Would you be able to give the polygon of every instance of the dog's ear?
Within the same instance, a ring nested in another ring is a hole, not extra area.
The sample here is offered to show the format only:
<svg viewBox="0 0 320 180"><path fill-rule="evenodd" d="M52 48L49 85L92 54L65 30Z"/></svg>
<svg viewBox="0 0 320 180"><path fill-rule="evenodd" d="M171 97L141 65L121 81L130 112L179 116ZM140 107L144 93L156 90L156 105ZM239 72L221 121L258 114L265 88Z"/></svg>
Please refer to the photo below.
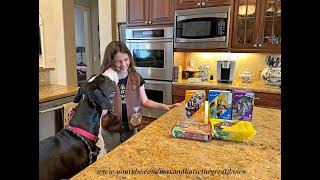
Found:
<svg viewBox="0 0 320 180"><path fill-rule="evenodd" d="M102 107L100 108L104 110L108 109L112 109L113 108L113 104L111 100L109 99L111 98L106 97L99 89L95 89L93 93L93 94L90 99L91 99L93 100L92 104L96 107L97 106Z"/></svg>
<svg viewBox="0 0 320 180"><path fill-rule="evenodd" d="M78 91L77 95L75 96L73 102L75 103L79 103L79 102L82 97L84 93L83 87L81 87Z"/></svg>
<svg viewBox="0 0 320 180"><path fill-rule="evenodd" d="M103 82L100 83L98 87L98 88L105 96L109 98L110 96L111 98L115 96L116 90L116 86L115 82L110 79L109 77L101 75L101 78L103 78Z"/></svg>

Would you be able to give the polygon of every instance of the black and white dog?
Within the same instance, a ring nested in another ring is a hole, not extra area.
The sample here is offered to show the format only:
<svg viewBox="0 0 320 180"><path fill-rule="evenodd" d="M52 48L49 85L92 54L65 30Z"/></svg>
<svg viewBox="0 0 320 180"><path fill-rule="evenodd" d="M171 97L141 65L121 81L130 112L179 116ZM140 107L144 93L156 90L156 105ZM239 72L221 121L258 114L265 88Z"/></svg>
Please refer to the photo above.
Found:
<svg viewBox="0 0 320 180"><path fill-rule="evenodd" d="M113 108L112 99L116 91L116 84L108 77L101 74L90 79L84 86L80 88L73 102L78 103L77 110L69 122L69 126L63 129L54 136L52 136L40 142L39 143L39 180L58 179L69 179L96 160L98 154L100 149L96 145L98 138L100 123L100 117L103 110L109 110Z"/></svg>

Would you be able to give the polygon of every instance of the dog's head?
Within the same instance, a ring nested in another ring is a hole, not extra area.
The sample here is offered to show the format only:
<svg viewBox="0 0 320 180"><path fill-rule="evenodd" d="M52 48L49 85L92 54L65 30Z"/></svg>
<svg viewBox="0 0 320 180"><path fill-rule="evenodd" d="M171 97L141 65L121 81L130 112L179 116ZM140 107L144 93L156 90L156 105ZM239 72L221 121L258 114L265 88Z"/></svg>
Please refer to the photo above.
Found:
<svg viewBox="0 0 320 180"><path fill-rule="evenodd" d="M115 96L116 92L116 83L113 81L108 77L100 74L89 79L79 90L74 100L75 103L79 103L79 101L87 95L89 101L92 106L102 110L111 109L113 108L113 97Z"/></svg>

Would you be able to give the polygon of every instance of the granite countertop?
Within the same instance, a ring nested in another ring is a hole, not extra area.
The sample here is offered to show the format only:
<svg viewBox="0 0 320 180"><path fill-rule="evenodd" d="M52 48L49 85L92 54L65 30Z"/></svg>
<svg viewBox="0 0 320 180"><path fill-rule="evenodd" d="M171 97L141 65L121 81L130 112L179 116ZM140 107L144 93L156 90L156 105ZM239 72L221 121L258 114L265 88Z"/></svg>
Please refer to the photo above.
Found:
<svg viewBox="0 0 320 180"><path fill-rule="evenodd" d="M253 124L257 133L251 144L218 140L211 140L208 142L203 142L170 137L171 129L175 123L175 120L183 118L183 107L176 107L159 118L128 140L109 153L103 156L94 163L73 177L72 179L179 179L177 178L186 179L206 179L210 178L219 179L280 179L280 160L281 152L280 148L281 140L280 129L281 119L281 111L276 109L271 109L258 107L254 107L253 114L254 119ZM124 171L122 171L116 176L117 170L135 170L137 171L130 171L137 174L129 174ZM184 170L185 173L179 174L168 174L175 171L168 170ZM152 170L160 170L158 174L152 173ZM241 174L230 174L230 171L238 172ZM212 171L206 175L203 170ZM225 171L228 174L217 174ZM190 174L191 170L195 173Z"/></svg>
<svg viewBox="0 0 320 180"><path fill-rule="evenodd" d="M71 86L60 85L52 84L45 84L47 85L43 85L39 86L39 103L41 103L45 102L62 98L70 96L77 94L78 90L79 87Z"/></svg>
<svg viewBox="0 0 320 180"><path fill-rule="evenodd" d="M215 80L210 81L206 81L197 83L189 83L188 80L181 80L181 81L171 83L174 85L194 86L204 87L217 88L221 88L240 89L249 90L253 91L258 92L270 93L281 94L281 88L278 86L273 86L265 84L263 81L255 81L248 83L243 83L242 81L236 80L232 82L234 83L228 84L224 83L220 83Z"/></svg>

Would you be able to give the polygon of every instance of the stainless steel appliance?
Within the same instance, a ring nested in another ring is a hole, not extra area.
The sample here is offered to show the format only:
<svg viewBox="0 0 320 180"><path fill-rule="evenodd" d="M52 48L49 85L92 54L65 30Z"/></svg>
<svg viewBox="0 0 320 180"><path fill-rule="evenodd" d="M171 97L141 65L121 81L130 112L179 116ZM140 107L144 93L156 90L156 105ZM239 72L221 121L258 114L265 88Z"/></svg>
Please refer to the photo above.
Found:
<svg viewBox="0 0 320 180"><path fill-rule="evenodd" d="M198 8L194 9L176 10L175 13L175 18L174 25L175 29L174 36L174 48L189 49L205 49L224 48L228 48L228 44L230 21L230 6L217 6L219 7Z"/></svg>
<svg viewBox="0 0 320 180"><path fill-rule="evenodd" d="M40 141L54 135L61 130L64 126L64 113L65 109L64 108L64 104L68 103L73 101L74 97L75 96L70 96L68 97L67 97L42 103L39 104L39 141Z"/></svg>
<svg viewBox="0 0 320 180"><path fill-rule="evenodd" d="M217 63L217 78L218 82L225 83L232 83L234 75L235 69L235 61L227 60L218 60Z"/></svg>
<svg viewBox="0 0 320 180"><path fill-rule="evenodd" d="M168 104L172 104L172 87L173 59L173 27L135 28L127 27L125 31L125 42L132 54L136 64L136 69L142 76L146 82L144 86L147 94L148 98L157 102ZM154 118L160 117L166 111L157 109L152 109L143 107L142 112L143 116Z"/></svg>
<svg viewBox="0 0 320 180"><path fill-rule="evenodd" d="M144 86L145 88L146 93L149 99L150 99L157 102L162 103L168 104L172 104L172 82L164 81L145 80L146 82ZM164 114L167 111L156 109L152 109L143 107L142 110L143 117L144 116L153 118L157 118Z"/></svg>
<svg viewBox="0 0 320 180"><path fill-rule="evenodd" d="M146 79L160 80L165 80L172 81L173 59L173 27L149 28L136 28L132 29L127 27L125 37L126 44L130 50L132 54L136 64L136 68L139 73Z"/></svg>

